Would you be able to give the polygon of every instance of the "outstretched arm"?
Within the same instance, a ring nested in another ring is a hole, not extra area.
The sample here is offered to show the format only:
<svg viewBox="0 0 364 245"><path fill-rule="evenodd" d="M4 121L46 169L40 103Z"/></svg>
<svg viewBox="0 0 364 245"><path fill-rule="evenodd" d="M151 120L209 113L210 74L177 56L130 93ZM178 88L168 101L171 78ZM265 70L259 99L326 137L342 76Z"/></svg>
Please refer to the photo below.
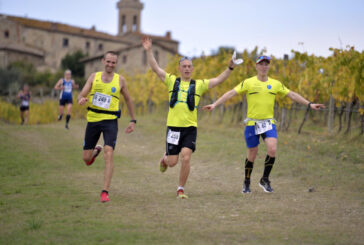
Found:
<svg viewBox="0 0 364 245"><path fill-rule="evenodd" d="M151 38L147 36L143 36L142 41L143 46L146 51L147 55L147 59L149 64L154 72L158 75L159 78L163 81L165 80L166 72L160 67L155 59L153 54L152 51L152 40Z"/></svg>
<svg viewBox="0 0 364 245"><path fill-rule="evenodd" d="M90 91L92 87L92 83L94 79L95 75L95 73L94 73L90 75L90 76L86 82L86 83L82 89L82 90L78 96L78 102L80 105L84 105L87 101L87 96Z"/></svg>
<svg viewBox="0 0 364 245"><path fill-rule="evenodd" d="M310 103L310 108L316 110L317 110L325 108L326 107L322 104L315 104L311 103L311 105L310 102L297 93L292 91L290 91L287 95L288 97L294 101L304 105L308 106Z"/></svg>
<svg viewBox="0 0 364 245"><path fill-rule="evenodd" d="M134 112L134 108L133 103L126 85L126 81L125 81L124 77L120 76L120 83L121 91L120 91L123 96L128 109L128 110L131 120L135 120ZM129 134L130 133L134 131L135 123L136 122L130 122L128 126L125 130L125 133Z"/></svg>
<svg viewBox="0 0 364 245"><path fill-rule="evenodd" d="M228 78L232 71L235 65L234 64L232 60L230 60L228 68L217 77L215 78L210 79L209 85L209 89L214 87L223 82ZM232 68L232 69L229 69L229 67Z"/></svg>
<svg viewBox="0 0 364 245"><path fill-rule="evenodd" d="M215 102L212 104L204 106L203 109L204 110L212 111L215 107L226 102L226 101L230 99L236 95L237 95L237 92L233 89L227 92Z"/></svg>

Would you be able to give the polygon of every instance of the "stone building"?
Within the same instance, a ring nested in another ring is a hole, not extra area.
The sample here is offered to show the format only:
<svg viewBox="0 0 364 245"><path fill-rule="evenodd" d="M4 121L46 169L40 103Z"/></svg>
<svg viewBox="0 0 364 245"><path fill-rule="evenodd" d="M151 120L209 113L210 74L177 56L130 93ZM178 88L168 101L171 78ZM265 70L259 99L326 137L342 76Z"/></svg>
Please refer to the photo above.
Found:
<svg viewBox="0 0 364 245"><path fill-rule="evenodd" d="M19 60L23 60L31 62L40 70L49 69L53 71L59 69L62 58L67 54L80 50L88 56L80 61L85 63L85 74L87 75L103 68L100 61L105 51L112 50L119 53L119 57L117 69L128 73L141 72L145 72L148 68L145 52L141 44L141 38L143 34L140 27L141 21L141 12L144 6L139 0L121 0L116 4L119 12L118 19L118 35L113 35L98 31L93 26L89 29L82 28L65 24L7 15L0 13L0 67L4 67L13 62ZM169 57L178 54L178 48L179 42L171 38L171 32L167 31L165 36L152 36L153 41L154 53L161 66L166 66Z"/></svg>

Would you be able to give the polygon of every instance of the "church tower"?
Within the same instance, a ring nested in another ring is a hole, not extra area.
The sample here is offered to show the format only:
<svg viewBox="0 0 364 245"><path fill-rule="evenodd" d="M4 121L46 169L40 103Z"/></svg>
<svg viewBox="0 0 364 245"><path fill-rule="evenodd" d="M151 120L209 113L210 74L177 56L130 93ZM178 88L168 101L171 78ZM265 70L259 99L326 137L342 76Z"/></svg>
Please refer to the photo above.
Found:
<svg viewBox="0 0 364 245"><path fill-rule="evenodd" d="M121 0L117 3L117 7L119 10L119 16L118 35L121 36L128 32L140 32L141 16L141 12L143 8L143 4L138 0Z"/></svg>

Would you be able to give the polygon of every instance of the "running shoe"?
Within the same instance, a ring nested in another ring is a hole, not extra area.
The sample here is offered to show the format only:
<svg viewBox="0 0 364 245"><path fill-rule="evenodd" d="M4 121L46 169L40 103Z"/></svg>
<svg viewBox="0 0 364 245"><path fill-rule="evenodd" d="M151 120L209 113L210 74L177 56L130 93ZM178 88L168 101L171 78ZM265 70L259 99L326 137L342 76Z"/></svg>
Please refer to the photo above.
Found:
<svg viewBox="0 0 364 245"><path fill-rule="evenodd" d="M102 149L102 146L101 145L97 145L94 150L95 151L97 152L95 153L94 154L94 155L90 161L85 164L88 166L92 165L96 158L100 153Z"/></svg>
<svg viewBox="0 0 364 245"><path fill-rule="evenodd" d="M69 127L67 123L65 126L66 129L69 129Z"/></svg>
<svg viewBox="0 0 364 245"><path fill-rule="evenodd" d="M273 191L273 190L270 185L270 182L268 178L261 178L260 183L259 181L259 186L263 188L264 191L268 193L272 193Z"/></svg>
<svg viewBox="0 0 364 245"><path fill-rule="evenodd" d="M103 192L102 190L101 195L100 201L102 202L106 202L110 201L108 193L104 191Z"/></svg>
<svg viewBox="0 0 364 245"><path fill-rule="evenodd" d="M244 182L243 186L242 191L243 194L250 193L251 193L250 186L250 179L246 179Z"/></svg>
<svg viewBox="0 0 364 245"><path fill-rule="evenodd" d="M63 115L59 115L58 117L58 121L62 120Z"/></svg>
<svg viewBox="0 0 364 245"><path fill-rule="evenodd" d="M183 192L185 191L181 189L177 191L177 198L180 199L186 199L189 197Z"/></svg>
<svg viewBox="0 0 364 245"><path fill-rule="evenodd" d="M165 158L163 157L159 163L159 166L160 172L164 173L167 169L168 167L169 166L165 164L163 160Z"/></svg>

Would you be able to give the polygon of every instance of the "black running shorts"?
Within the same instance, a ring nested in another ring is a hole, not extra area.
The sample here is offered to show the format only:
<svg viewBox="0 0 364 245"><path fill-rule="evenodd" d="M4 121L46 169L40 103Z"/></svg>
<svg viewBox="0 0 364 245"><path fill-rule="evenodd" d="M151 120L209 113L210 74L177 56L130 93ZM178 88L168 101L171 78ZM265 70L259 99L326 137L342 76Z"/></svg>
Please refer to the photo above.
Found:
<svg viewBox="0 0 364 245"><path fill-rule="evenodd" d="M88 122L87 125L85 135L84 145L83 149L86 150L94 149L100 137L100 134L103 133L104 145L112 146L114 150L116 144L118 129L118 124L117 119L113 119L115 120L105 120L97 122Z"/></svg>
<svg viewBox="0 0 364 245"><path fill-rule="evenodd" d="M166 155L177 155L182 151L180 150L184 147L191 149L194 152L196 148L197 131L196 127L190 126L192 127L167 127L166 142Z"/></svg>
<svg viewBox="0 0 364 245"><path fill-rule="evenodd" d="M20 111L25 111L29 110L29 106L20 106Z"/></svg>
<svg viewBox="0 0 364 245"><path fill-rule="evenodd" d="M71 98L63 98L59 100L59 105L61 106L65 106L67 104L73 104L73 99Z"/></svg>

